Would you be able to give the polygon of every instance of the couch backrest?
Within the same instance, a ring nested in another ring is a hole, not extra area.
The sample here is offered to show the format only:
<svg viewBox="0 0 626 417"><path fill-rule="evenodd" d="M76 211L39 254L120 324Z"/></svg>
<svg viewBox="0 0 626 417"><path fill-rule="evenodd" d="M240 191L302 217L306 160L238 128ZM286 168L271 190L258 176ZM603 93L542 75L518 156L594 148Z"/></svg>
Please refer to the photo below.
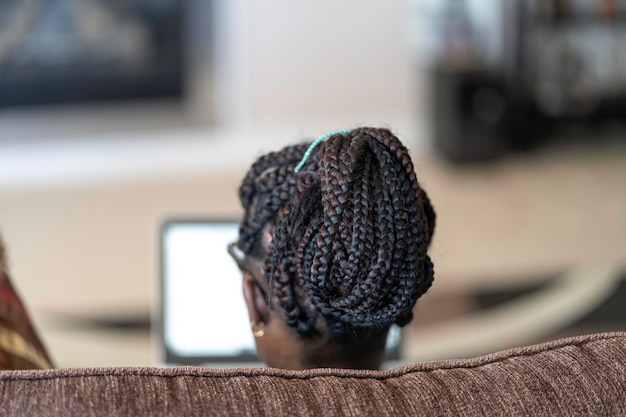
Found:
<svg viewBox="0 0 626 417"><path fill-rule="evenodd" d="M60 415L95 416L199 416L212 415L235 416L299 416L322 415L355 416L481 416L485 415L520 416L566 415L579 416L626 416L626 332L581 336L533 346L513 349L477 358L416 364L385 371L368 371L325 369L302 371L288 371L266 368L242 369L219 369L188 367L168 368L110 368L9 371L0 371L0 416L37 416Z"/></svg>

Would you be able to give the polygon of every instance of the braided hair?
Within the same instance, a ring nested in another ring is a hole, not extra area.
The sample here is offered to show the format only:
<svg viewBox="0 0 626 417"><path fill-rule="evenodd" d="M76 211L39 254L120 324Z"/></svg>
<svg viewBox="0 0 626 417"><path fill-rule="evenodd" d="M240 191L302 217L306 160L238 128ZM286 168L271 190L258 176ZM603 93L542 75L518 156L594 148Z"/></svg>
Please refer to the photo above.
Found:
<svg viewBox="0 0 626 417"><path fill-rule="evenodd" d="M408 151L388 129L358 128L349 132L330 136L315 149L298 172L293 169L301 160L309 144L294 145L261 157L253 164L241 184L239 196L245 212L240 228L238 246L247 255L263 263L265 277L268 281L270 305L276 305L285 323L302 336L325 334L335 337L347 336L369 331L385 331L394 323L403 326L412 319L412 309L416 301L432 284L434 272L427 250L432 238L435 224L435 214L427 195L419 186Z"/></svg>

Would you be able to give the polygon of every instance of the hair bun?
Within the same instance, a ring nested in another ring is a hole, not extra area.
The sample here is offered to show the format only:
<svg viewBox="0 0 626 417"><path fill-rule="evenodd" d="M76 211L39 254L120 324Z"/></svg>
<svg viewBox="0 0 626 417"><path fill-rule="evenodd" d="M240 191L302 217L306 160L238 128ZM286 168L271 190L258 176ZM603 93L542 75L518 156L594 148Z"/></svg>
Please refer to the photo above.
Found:
<svg viewBox="0 0 626 417"><path fill-rule="evenodd" d="M318 169L323 210L323 219L316 241L310 272L305 269L304 285L316 308L340 332L345 328L375 327L384 328L394 323L405 324L411 319L411 311L416 299L428 289L433 280L432 265L426 253L431 229L421 206L421 193L408 152L396 137L386 129L356 129L347 135L336 135L326 141L321 152Z"/></svg>
<svg viewBox="0 0 626 417"><path fill-rule="evenodd" d="M261 158L253 165L240 189L240 197L246 213L240 232L240 248L247 253L262 245L264 230L270 230L271 240L264 258L271 293L286 323L300 334L305 335L320 330L320 318L324 319L325 329L334 334L348 334L357 329L373 328L384 329L395 323L402 325L410 322L415 301L430 287L433 280L433 269L427 251L435 225L435 215L427 195L419 186L408 151L388 129L359 128L351 131L332 135L322 142L308 155L302 170L296 173L293 168L302 161L308 145L289 147Z"/></svg>

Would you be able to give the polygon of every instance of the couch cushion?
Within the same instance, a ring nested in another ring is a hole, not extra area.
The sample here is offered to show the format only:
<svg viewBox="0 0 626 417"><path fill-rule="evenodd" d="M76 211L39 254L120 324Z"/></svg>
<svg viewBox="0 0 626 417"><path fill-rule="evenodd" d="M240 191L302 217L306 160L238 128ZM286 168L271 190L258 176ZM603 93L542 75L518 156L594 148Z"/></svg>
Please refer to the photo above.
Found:
<svg viewBox="0 0 626 417"><path fill-rule="evenodd" d="M265 368L243 369L219 369L188 367L166 368L114 368L7 371L0 372L0 416L58 415L105 416L191 416L214 415L243 416L299 416L322 415L359 416L404 416L408 415L441 416L523 415L602 416L626 416L626 332L581 336L533 346L513 349L477 358L416 364L385 371L322 369L303 371L289 371Z"/></svg>

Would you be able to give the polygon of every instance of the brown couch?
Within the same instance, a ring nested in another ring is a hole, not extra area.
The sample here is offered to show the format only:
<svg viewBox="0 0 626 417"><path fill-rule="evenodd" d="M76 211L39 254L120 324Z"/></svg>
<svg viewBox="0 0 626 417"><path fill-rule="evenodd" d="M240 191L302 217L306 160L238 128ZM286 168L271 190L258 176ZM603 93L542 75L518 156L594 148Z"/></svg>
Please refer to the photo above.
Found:
<svg viewBox="0 0 626 417"><path fill-rule="evenodd" d="M469 360L455 360L416 364L385 371L365 371L322 369L306 371L288 371L273 369L218 369L187 367L171 368L112 368L0 371L0 416L37 416L60 415L91 416L303 416L317 415L338 416L404 416L411 415L434 416L626 416L626 332L581 336L528 347L517 348Z"/></svg>

